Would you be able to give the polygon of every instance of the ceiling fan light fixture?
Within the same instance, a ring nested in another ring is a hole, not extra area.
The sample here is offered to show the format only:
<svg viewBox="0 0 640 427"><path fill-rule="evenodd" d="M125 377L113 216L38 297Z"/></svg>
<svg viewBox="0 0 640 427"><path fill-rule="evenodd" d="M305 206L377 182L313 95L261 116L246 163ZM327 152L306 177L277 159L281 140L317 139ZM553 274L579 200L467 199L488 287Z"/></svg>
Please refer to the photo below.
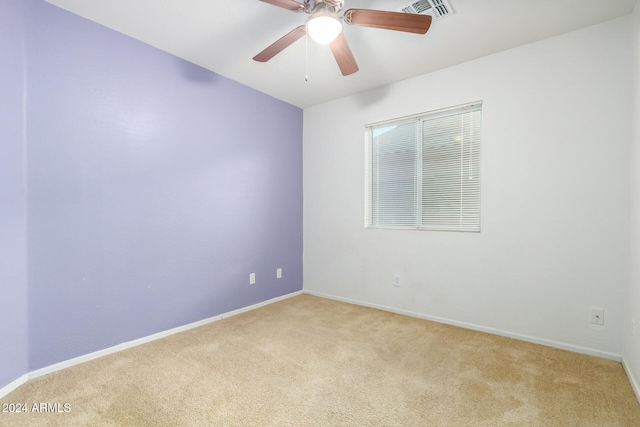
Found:
<svg viewBox="0 0 640 427"><path fill-rule="evenodd" d="M342 30L342 25L336 13L326 10L324 8L314 13L307 19L307 32L312 39L317 43L325 45L330 43L335 40Z"/></svg>

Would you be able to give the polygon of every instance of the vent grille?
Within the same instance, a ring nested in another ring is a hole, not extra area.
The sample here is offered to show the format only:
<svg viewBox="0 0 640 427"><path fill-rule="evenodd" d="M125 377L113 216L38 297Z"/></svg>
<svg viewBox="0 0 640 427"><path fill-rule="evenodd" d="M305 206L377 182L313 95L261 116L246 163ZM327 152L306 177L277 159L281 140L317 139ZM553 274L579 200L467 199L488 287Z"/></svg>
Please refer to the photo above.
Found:
<svg viewBox="0 0 640 427"><path fill-rule="evenodd" d="M452 15L454 12L447 0L416 0L402 6L399 10L405 13L422 14L430 15L436 20Z"/></svg>
<svg viewBox="0 0 640 427"><path fill-rule="evenodd" d="M428 0L419 0L409 4L407 4L402 7L402 11L405 13L413 13L420 14L426 12L430 12L433 8L431 4L430 4Z"/></svg>

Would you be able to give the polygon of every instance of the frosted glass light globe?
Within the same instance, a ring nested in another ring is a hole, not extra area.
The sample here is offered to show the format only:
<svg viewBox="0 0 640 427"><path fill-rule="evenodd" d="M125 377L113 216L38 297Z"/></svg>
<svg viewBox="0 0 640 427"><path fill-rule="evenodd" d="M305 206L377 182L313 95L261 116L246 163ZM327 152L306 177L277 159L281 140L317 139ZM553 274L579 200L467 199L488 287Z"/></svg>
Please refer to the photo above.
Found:
<svg viewBox="0 0 640 427"><path fill-rule="evenodd" d="M316 16L312 15L307 22L307 30L310 37L315 41L320 44L326 45L335 40L342 30L342 25L337 17L326 14L321 14Z"/></svg>

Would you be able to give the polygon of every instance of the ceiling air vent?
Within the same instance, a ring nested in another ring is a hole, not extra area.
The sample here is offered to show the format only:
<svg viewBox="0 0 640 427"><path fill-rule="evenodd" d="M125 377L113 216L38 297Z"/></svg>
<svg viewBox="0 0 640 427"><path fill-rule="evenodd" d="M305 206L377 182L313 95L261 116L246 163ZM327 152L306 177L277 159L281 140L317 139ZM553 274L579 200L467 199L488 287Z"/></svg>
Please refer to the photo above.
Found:
<svg viewBox="0 0 640 427"><path fill-rule="evenodd" d="M417 0L406 4L399 9L401 11L405 13L422 14L431 15L436 20L441 19L450 15L454 14L454 12L447 0Z"/></svg>

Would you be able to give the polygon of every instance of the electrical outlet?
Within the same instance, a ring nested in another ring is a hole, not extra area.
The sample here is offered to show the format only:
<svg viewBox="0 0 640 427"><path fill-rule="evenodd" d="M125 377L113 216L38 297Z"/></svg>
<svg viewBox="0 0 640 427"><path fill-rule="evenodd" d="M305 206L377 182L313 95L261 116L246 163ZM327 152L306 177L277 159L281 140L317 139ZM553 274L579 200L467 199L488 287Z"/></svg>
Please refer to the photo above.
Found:
<svg viewBox="0 0 640 427"><path fill-rule="evenodd" d="M278 278L278 279L282 278L282 268L278 268L276 272L276 278Z"/></svg>
<svg viewBox="0 0 640 427"><path fill-rule="evenodd" d="M401 283L400 276L398 275L394 275L393 280L393 286L396 287L400 287Z"/></svg>
<svg viewBox="0 0 640 427"><path fill-rule="evenodd" d="M591 323L594 324L600 325L604 325L604 310L605 309L592 307L591 310Z"/></svg>
<svg viewBox="0 0 640 427"><path fill-rule="evenodd" d="M256 283L256 278L255 273L251 273L249 277L249 284L252 285Z"/></svg>

